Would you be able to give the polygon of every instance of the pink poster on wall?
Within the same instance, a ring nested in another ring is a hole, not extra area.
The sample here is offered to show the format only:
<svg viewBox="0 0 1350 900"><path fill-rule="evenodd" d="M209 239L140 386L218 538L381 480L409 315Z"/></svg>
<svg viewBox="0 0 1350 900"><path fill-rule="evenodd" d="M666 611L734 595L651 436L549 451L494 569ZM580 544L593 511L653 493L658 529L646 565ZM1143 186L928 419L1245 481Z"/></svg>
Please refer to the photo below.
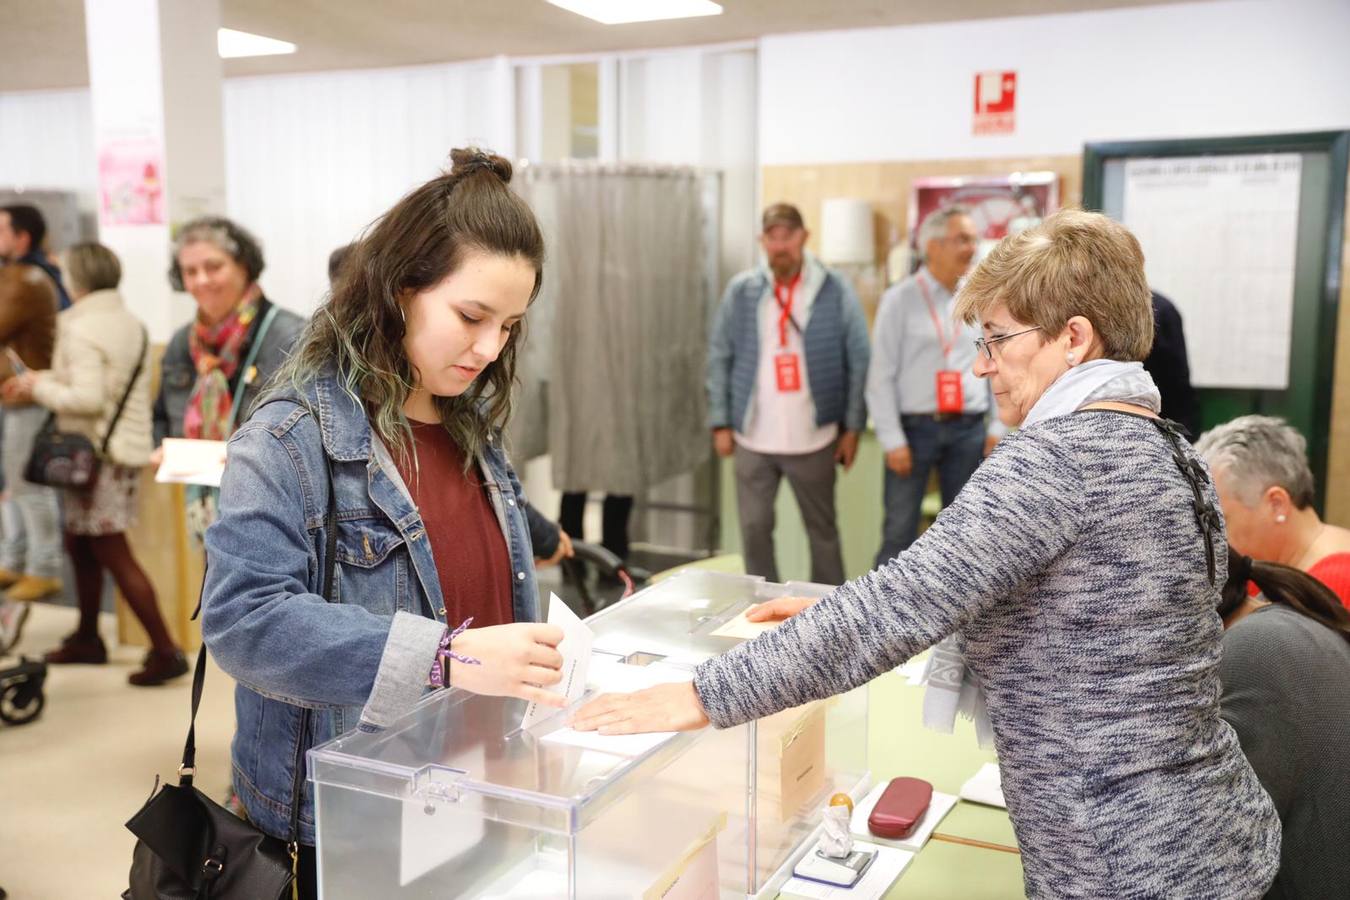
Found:
<svg viewBox="0 0 1350 900"><path fill-rule="evenodd" d="M162 225L166 222L163 178L164 156L162 145L153 139L115 141L103 144L98 156L99 184L99 217L101 225Z"/></svg>

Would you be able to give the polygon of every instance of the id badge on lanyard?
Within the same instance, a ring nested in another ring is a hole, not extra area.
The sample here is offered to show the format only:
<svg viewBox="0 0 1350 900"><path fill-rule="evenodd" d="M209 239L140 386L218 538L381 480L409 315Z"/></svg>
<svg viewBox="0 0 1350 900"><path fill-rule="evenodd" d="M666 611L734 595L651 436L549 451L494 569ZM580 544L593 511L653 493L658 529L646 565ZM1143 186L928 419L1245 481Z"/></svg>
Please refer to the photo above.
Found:
<svg viewBox="0 0 1350 900"><path fill-rule="evenodd" d="M792 319L792 308L795 291L802 277L800 272L787 286L774 283L774 292L780 311L779 326L780 351L774 355L774 366L777 390L781 393L793 393L802 390L801 363L799 354L788 349L788 327L796 324Z"/></svg>
<svg viewBox="0 0 1350 900"><path fill-rule="evenodd" d="M944 368L936 372L935 389L938 414L962 414L964 407L962 373L946 367L949 356L956 339L956 329L954 324L951 336L945 334L936 308L933 302L925 279L921 275L917 279L932 318L943 356Z"/></svg>

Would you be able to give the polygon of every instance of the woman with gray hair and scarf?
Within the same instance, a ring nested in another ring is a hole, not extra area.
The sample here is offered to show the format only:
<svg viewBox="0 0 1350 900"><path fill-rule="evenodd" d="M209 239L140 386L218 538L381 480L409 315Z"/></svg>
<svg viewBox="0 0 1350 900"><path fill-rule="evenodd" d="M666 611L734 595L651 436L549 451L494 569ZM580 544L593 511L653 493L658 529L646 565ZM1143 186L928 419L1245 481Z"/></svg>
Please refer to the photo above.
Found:
<svg viewBox="0 0 1350 900"><path fill-rule="evenodd" d="M1207 470L1174 425L1158 418L1159 394L1140 362L1150 350L1154 324L1141 249L1126 228L1098 214L1069 209L998 245L961 290L955 316L982 326L974 372L990 380L1002 422L1021 430L1003 441L929 530L898 557L818 601L773 601L758 617L793 615L777 628L699 666L692 683L598 698L576 713L575 727L614 734L733 725L860 686L949 636L983 693L1030 897L1259 898L1274 879L1279 863L1280 825L1272 804L1218 710L1221 621L1215 610L1227 563L1224 528Z"/></svg>
<svg viewBox="0 0 1350 900"><path fill-rule="evenodd" d="M262 387L285 360L303 326L302 317L278 307L264 295L258 281L265 264L261 248L254 235L227 218L207 216L184 224L174 243L169 278L172 288L190 293L196 303L196 316L173 334L162 357L160 386L154 409L154 439L157 448L150 461L157 466L162 460L162 441L167 437L225 441L242 421ZM199 539L215 516L215 490L189 485L188 496L189 527Z"/></svg>

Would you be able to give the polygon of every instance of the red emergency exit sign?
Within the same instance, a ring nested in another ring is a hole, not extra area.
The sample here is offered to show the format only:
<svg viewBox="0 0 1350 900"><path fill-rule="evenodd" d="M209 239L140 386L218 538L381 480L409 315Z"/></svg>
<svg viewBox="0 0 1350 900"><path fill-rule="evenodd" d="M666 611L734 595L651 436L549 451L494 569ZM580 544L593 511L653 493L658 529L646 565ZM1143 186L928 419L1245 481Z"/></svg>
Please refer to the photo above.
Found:
<svg viewBox="0 0 1350 900"><path fill-rule="evenodd" d="M1015 125L1016 83L1016 71L988 71L975 74L973 134L979 135L1013 134Z"/></svg>

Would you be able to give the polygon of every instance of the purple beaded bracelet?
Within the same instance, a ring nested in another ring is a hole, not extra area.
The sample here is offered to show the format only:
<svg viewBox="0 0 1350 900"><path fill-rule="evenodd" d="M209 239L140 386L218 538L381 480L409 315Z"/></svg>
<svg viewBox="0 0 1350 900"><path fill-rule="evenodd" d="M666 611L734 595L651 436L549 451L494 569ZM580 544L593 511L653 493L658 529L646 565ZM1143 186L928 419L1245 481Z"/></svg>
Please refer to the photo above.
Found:
<svg viewBox="0 0 1350 900"><path fill-rule="evenodd" d="M468 665L481 665L481 660L457 653L449 648L452 641L470 627L473 621L473 617L469 617L453 630L447 629L439 642L434 663L430 676L430 685L434 688L442 688L447 686L445 659L452 659Z"/></svg>

